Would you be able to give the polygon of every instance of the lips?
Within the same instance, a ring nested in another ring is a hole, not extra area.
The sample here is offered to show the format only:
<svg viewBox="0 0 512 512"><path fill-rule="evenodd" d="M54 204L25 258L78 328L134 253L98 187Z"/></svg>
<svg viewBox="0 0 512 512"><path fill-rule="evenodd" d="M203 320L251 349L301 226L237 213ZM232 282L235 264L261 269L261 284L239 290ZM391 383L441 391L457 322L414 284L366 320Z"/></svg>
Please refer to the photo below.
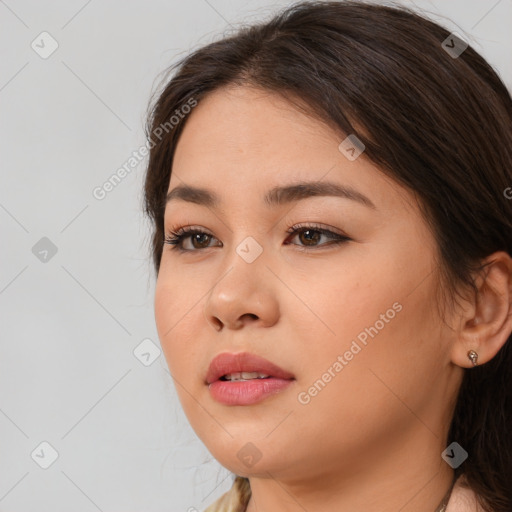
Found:
<svg viewBox="0 0 512 512"><path fill-rule="evenodd" d="M222 377L229 374L245 372L256 372L265 374L272 378L287 380L294 380L294 375L265 359L259 356L245 352L241 353L224 353L217 355L211 362L206 377L206 384L210 384L218 380Z"/></svg>

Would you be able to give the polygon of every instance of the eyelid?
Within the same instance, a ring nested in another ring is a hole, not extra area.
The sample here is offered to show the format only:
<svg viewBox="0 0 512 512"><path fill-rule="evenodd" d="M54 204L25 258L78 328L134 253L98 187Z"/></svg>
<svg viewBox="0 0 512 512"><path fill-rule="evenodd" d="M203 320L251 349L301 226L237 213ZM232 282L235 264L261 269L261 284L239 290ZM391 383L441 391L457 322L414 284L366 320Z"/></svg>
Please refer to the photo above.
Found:
<svg viewBox="0 0 512 512"><path fill-rule="evenodd" d="M286 233L293 233L302 228L306 228L330 231L334 233L348 238L347 234L338 228L326 224L304 221L306 222L296 223L286 230ZM180 234L192 231L198 231L216 238L214 234L206 228L198 225L171 225L167 231L169 233Z"/></svg>
<svg viewBox="0 0 512 512"><path fill-rule="evenodd" d="M353 240L353 239L337 228L314 222L303 222L292 225L286 232L295 238L301 232L309 230L317 232L331 239L329 242L313 246L294 244L288 241L290 237L285 240L285 245L294 245L299 250L310 252L334 245L338 245ZM172 246L170 250L177 250L183 253L203 252L216 246L209 246L201 248L191 249L183 249L183 242L195 234L199 234L206 235L219 241L222 247L223 243L214 236L210 231L200 226L188 225L179 227L171 227L169 231L165 234L163 242Z"/></svg>
<svg viewBox="0 0 512 512"><path fill-rule="evenodd" d="M199 231L202 233L209 234L207 235L216 236L208 230L208 229L198 225L181 225L183 226L177 225L179 226L171 226L168 231L170 234L171 232L181 234L186 232L195 231Z"/></svg>
<svg viewBox="0 0 512 512"><path fill-rule="evenodd" d="M349 238L348 235L338 228L328 225L320 223L310 222L303 222L301 223L297 223L290 227L287 231L288 233L292 233L300 229L304 228L308 228L321 231L327 231L337 235L343 237Z"/></svg>

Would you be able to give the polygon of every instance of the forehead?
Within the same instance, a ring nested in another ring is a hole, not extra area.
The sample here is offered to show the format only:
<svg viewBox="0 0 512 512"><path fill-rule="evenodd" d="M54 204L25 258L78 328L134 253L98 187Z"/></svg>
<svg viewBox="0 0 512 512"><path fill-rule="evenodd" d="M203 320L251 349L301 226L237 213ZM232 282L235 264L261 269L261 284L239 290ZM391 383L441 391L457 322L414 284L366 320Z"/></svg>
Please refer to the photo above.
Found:
<svg viewBox="0 0 512 512"><path fill-rule="evenodd" d="M279 95L251 87L219 88L202 99L189 115L174 154L169 189L185 185L206 188L216 191L222 201L223 191L228 191L226 201L235 190L246 196L259 196L263 202L266 194L273 187L287 185L292 182L317 181L329 181L348 188L357 189L370 198L373 203L389 209L396 200L406 200L410 205L410 196L402 187L385 175L363 155L353 161L348 160L337 148L347 135L336 131L325 123L300 111Z"/></svg>
<svg viewBox="0 0 512 512"><path fill-rule="evenodd" d="M218 89L203 98L191 112L177 146L175 156L175 162L180 160L182 153L186 153L187 158L201 156L229 158L229 160L248 160L257 158L266 162L278 162L284 158L297 160L307 152L310 156L315 148L318 153L333 145L337 147L337 140L342 136L334 133L320 121L305 115L277 94L250 87L244 86Z"/></svg>

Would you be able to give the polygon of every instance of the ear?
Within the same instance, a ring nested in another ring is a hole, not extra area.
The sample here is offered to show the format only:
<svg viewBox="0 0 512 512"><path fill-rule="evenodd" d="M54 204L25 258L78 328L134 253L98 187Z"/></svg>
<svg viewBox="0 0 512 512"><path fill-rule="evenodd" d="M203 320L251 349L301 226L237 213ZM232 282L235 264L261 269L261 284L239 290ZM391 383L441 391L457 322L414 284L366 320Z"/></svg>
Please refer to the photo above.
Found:
<svg viewBox="0 0 512 512"><path fill-rule="evenodd" d="M453 346L451 357L452 362L459 366L469 368L473 367L472 361L468 356L468 351L473 350L478 354L477 364L480 365L490 361L507 341L512 331L512 258L505 251L498 251L487 257L483 262L487 264L482 275L478 276L475 282L478 289L477 295L468 303L464 310L460 329L456 342Z"/></svg>

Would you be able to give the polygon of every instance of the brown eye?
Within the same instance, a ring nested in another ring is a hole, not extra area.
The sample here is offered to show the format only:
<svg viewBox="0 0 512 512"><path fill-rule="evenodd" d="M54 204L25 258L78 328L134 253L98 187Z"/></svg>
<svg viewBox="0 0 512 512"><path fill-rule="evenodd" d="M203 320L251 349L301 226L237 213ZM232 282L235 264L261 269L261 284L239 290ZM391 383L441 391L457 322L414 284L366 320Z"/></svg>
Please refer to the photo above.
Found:
<svg viewBox="0 0 512 512"><path fill-rule="evenodd" d="M208 245L210 238L211 240L211 235L209 235L205 233L196 233L191 235L191 239L192 245L194 248L199 249L206 248Z"/></svg>
<svg viewBox="0 0 512 512"><path fill-rule="evenodd" d="M213 237L213 235L197 229L181 228L176 231L172 231L164 237L164 243L174 246L173 249L177 249L184 252L192 252L210 247L209 243ZM183 246L190 238L191 248Z"/></svg>
<svg viewBox="0 0 512 512"><path fill-rule="evenodd" d="M300 240L298 244L292 244L303 250L330 245L340 244L352 240L346 236L339 234L321 227L311 226L294 226L288 232L294 237L289 237L285 244L291 244L288 240L292 240L297 237ZM164 238L164 243L175 246L171 248L184 252L193 252L213 247L210 243L215 237L209 233L197 229L187 228L181 228L168 234ZM328 240L324 243L320 243L323 236ZM187 248L185 243L191 240ZM220 241L217 246L223 247Z"/></svg>
<svg viewBox="0 0 512 512"><path fill-rule="evenodd" d="M322 235L318 230L314 230L309 229L305 230L302 230L299 234L299 239L306 245L315 245L320 239Z"/></svg>
<svg viewBox="0 0 512 512"><path fill-rule="evenodd" d="M293 244L298 245L299 249L313 248L343 243L351 240L349 237L333 232L324 228L313 226L293 226L288 232L295 236L289 238L288 241L298 237L299 244ZM319 243L324 236L328 241L323 243Z"/></svg>

